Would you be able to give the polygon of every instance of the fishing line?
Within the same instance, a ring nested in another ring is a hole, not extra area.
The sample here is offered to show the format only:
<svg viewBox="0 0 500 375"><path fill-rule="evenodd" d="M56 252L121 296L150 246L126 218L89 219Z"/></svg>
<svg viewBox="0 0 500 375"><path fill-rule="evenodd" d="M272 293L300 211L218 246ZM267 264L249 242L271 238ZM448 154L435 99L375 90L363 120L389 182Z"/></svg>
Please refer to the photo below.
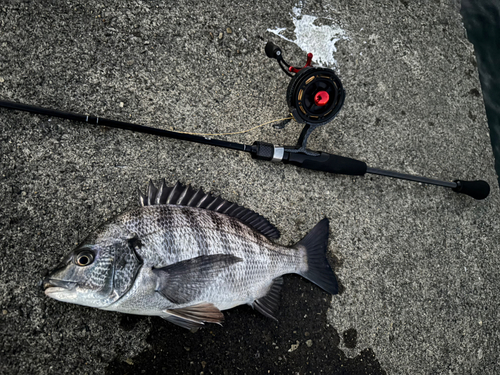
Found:
<svg viewBox="0 0 500 375"><path fill-rule="evenodd" d="M186 132L174 130L171 131L181 134L185 134L203 136L213 136L232 135L243 134L254 130L274 122L284 121L293 119L293 117L286 117L288 118L284 118L272 120L251 128L246 130L237 132L219 133L202 133Z"/></svg>

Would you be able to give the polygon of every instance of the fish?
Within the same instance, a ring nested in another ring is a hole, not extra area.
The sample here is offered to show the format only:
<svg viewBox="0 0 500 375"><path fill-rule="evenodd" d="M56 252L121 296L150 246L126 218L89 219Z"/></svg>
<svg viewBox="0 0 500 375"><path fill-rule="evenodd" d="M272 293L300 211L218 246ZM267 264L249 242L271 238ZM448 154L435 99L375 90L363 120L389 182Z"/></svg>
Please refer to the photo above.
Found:
<svg viewBox="0 0 500 375"><path fill-rule="evenodd" d="M157 188L151 180L145 193L139 192L139 206L104 223L64 257L61 262L40 282L45 295L56 300L105 310L138 315L158 316L186 329L196 329L208 323L223 324L224 318L223 311L246 303L264 315L276 321L284 274L299 274L332 295L338 294L338 282L326 256L329 232L329 220L325 217L301 240L290 247L273 242L281 236L279 230L265 218L252 210L179 182L169 188L163 178Z"/></svg>

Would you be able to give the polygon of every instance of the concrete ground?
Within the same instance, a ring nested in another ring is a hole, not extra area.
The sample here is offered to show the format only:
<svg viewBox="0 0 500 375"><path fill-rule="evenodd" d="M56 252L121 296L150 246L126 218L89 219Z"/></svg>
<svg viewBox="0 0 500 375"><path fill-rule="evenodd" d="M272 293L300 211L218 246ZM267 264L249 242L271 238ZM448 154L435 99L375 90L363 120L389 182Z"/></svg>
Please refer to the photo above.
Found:
<svg viewBox="0 0 500 375"><path fill-rule="evenodd" d="M442 179L489 180L493 191L485 201L478 201L443 188L375 176L351 177L304 170L288 165L261 162L234 151L0 109L0 272L0 374L43 374L144 373L193 374L498 374L500 263L499 257L500 199L473 49L466 39L456 1L280 1L181 1L42 1L4 0L0 5L0 98L169 129L210 133L243 130L286 115L285 91L289 80L263 52L267 39L281 45L288 60L296 65L304 64L306 54L296 45L266 30L284 28L282 35L295 41L294 21L304 15L316 16L315 25L340 26L347 36L336 43L337 70L347 92L346 104L333 123L315 130L308 147L366 161L371 166ZM299 241L323 216L331 221L329 253L343 290L333 298L299 277L286 276L278 325L245 306L228 311L224 327L210 326L193 334L155 317L136 317L58 302L44 296L37 285L42 276L97 225L137 204L136 188L163 177L205 188L269 217L282 233L281 244ZM249 133L218 138L249 144L256 140L293 145L302 127L294 121L281 130L269 125Z"/></svg>

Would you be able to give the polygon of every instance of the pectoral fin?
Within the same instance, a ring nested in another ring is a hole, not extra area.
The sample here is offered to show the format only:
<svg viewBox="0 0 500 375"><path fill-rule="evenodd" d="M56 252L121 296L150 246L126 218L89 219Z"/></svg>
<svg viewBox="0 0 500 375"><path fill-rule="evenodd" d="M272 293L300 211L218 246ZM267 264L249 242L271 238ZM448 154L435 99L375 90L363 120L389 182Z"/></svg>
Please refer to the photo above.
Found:
<svg viewBox="0 0 500 375"><path fill-rule="evenodd" d="M161 317L167 320L186 329L190 329L203 326L205 322L221 324L224 319L223 313L211 303L203 303L195 305L189 306L183 308L166 310L165 312L167 315Z"/></svg>
<svg viewBox="0 0 500 375"><path fill-rule="evenodd" d="M156 291L172 302L178 304L182 304L197 300L199 301L204 290L215 282L221 273L223 271L234 264L242 261L242 259L232 255L224 254L218 254L214 255L201 256L173 264L163 268L153 269L153 273L158 277Z"/></svg>

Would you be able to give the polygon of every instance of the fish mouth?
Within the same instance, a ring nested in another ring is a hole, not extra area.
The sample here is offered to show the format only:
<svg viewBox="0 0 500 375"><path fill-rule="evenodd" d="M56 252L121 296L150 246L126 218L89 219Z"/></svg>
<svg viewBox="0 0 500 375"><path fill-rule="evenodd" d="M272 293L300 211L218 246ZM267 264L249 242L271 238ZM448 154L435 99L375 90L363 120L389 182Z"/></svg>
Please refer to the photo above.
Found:
<svg viewBox="0 0 500 375"><path fill-rule="evenodd" d="M46 278L41 281L41 287L43 291L47 294L51 292L53 292L65 290L70 290L74 289L77 285L77 284L78 283L65 280L61 280L48 278Z"/></svg>

